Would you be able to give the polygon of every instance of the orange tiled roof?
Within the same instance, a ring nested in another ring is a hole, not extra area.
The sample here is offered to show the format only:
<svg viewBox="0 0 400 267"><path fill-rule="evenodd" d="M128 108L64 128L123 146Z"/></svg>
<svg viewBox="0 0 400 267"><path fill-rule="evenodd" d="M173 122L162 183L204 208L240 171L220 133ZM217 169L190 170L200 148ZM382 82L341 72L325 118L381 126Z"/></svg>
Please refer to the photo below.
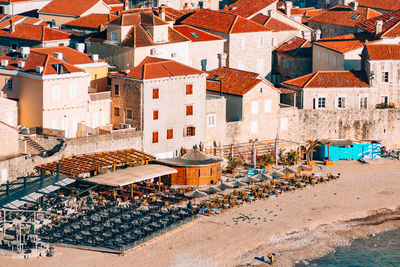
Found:
<svg viewBox="0 0 400 267"><path fill-rule="evenodd" d="M222 11L227 12L247 18L253 15L258 13L263 9L275 3L276 5L277 1L278 0L239 0L224 9L222 9Z"/></svg>
<svg viewBox="0 0 400 267"><path fill-rule="evenodd" d="M141 18L140 13L123 13L122 15L113 20L108 23L108 25L125 26L135 26L140 25Z"/></svg>
<svg viewBox="0 0 400 267"><path fill-rule="evenodd" d="M362 21L381 15L381 13L368 8L358 7L357 10L353 12L349 6L336 6L332 8L313 17L308 20L310 22L314 22L330 24L351 27L355 27L356 24Z"/></svg>
<svg viewBox="0 0 400 267"><path fill-rule="evenodd" d="M400 60L400 44L367 44L365 47L368 57L371 60Z"/></svg>
<svg viewBox="0 0 400 267"><path fill-rule="evenodd" d="M167 59L156 58L152 57L146 57L139 65L126 71L115 73L110 73L110 75L141 80L155 79L172 77L176 76L199 75L204 73L199 70L175 61Z"/></svg>
<svg viewBox="0 0 400 267"><path fill-rule="evenodd" d="M237 15L232 14L219 11L215 11L203 9L194 13L180 22L183 24L186 24L191 26L214 31L224 33L235 33L256 32L271 31L271 29Z"/></svg>
<svg viewBox="0 0 400 267"><path fill-rule="evenodd" d="M90 64L95 62L92 59L89 54L83 53L75 49L69 47L63 46L58 46L56 47L35 48L31 48L31 51L34 52L45 54L52 56L57 52L62 53L64 60L70 64L74 65L85 64ZM100 59L99 58L98 62L104 62L104 60Z"/></svg>
<svg viewBox="0 0 400 267"><path fill-rule="evenodd" d="M343 54L353 50L358 49L363 47L366 41L371 41L374 39L365 33L356 33L354 34L348 34L339 36L331 37L325 37L318 41L315 41L314 44L320 46L336 51Z"/></svg>
<svg viewBox="0 0 400 267"><path fill-rule="evenodd" d="M146 30L143 27L139 26L134 26L130 31L127 37L121 44L122 46L137 47L141 47L158 45L181 42L189 41L190 40L180 34L175 30L170 27L168 27L168 42L161 43L157 43L153 42L150 36Z"/></svg>
<svg viewBox="0 0 400 267"><path fill-rule="evenodd" d="M367 77L363 71L318 71L306 75L283 82L282 84L302 88L343 88L366 87L370 87Z"/></svg>
<svg viewBox="0 0 400 267"><path fill-rule="evenodd" d="M361 22L355 25L361 29L366 31L372 34L376 34L375 22L382 19L383 23L382 31L379 35L383 37L395 37L400 36L400 24L399 26L400 18L400 10L396 10L398 11L395 11L371 18L367 20Z"/></svg>
<svg viewBox="0 0 400 267"><path fill-rule="evenodd" d="M372 8L385 10L392 11L399 10L400 8L400 0L358 0L359 6L367 7Z"/></svg>
<svg viewBox="0 0 400 267"><path fill-rule="evenodd" d="M223 38L215 35L196 28L186 25L174 25L174 30L175 30L193 42L213 41L218 40L226 40Z"/></svg>
<svg viewBox="0 0 400 267"><path fill-rule="evenodd" d="M26 61L18 57L19 53L11 54L0 56L0 60L7 59L9 62L8 66L4 69L13 70L18 70L18 61L25 61L25 66L20 70L28 73L33 73L37 74L36 69L37 66L43 66L43 71L41 75L47 75L58 74L54 66L55 65L62 65L62 66L66 73L83 72L83 70L53 56L47 54L31 51Z"/></svg>
<svg viewBox="0 0 400 267"><path fill-rule="evenodd" d="M267 26L267 27L271 28L273 32L288 31L296 31L297 29L275 18L261 14L257 14L257 15L250 19L251 20L261 25Z"/></svg>
<svg viewBox="0 0 400 267"><path fill-rule="evenodd" d="M79 0L53 0L37 12L40 12L38 13L54 14L58 14L76 16L80 16L83 14L99 2L103 2L100 0L87 0L83 1Z"/></svg>
<svg viewBox="0 0 400 267"><path fill-rule="evenodd" d="M70 34L64 32L60 30L47 27L39 25L23 24L15 25L15 31L11 33L9 29L4 29L4 28L0 30L0 37L5 37L9 38L22 39L34 41L45 41L62 40L66 40L70 38Z"/></svg>
<svg viewBox="0 0 400 267"><path fill-rule="evenodd" d="M259 74L240 70L229 68L224 67L209 71L208 72L207 82L206 85L206 89L210 91L220 92L222 90L223 93L238 95L242 96L248 92L258 84L263 81L259 78Z"/></svg>
<svg viewBox="0 0 400 267"><path fill-rule="evenodd" d="M307 40L299 37L295 37L282 44L277 48L276 49L277 52L287 53L293 56L298 56L296 55L305 56L310 56L311 58L312 52L312 47L311 43Z"/></svg>
<svg viewBox="0 0 400 267"><path fill-rule="evenodd" d="M101 25L105 25L112 20L116 19L117 17L116 15L110 14L92 14L77 18L62 25L73 27L88 28L96 29Z"/></svg>

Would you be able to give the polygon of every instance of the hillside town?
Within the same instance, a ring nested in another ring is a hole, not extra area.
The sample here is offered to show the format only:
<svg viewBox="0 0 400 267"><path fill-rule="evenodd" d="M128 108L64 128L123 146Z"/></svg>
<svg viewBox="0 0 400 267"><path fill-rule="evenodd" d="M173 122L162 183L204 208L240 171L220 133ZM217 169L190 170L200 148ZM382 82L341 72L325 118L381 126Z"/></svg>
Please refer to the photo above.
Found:
<svg viewBox="0 0 400 267"><path fill-rule="evenodd" d="M259 199L274 198L285 192L332 184L342 182L340 171L345 163L371 165L374 160L399 159L400 131L400 0L158 0L7 0L0 3L0 213L1 217L0 256L23 257L56 257L59 247L123 254L199 218L237 209ZM243 264L219 261L215 266ZM213 266L189 262L181 266ZM161 263L155 260L149 267ZM275 260L271 253L270 264Z"/></svg>

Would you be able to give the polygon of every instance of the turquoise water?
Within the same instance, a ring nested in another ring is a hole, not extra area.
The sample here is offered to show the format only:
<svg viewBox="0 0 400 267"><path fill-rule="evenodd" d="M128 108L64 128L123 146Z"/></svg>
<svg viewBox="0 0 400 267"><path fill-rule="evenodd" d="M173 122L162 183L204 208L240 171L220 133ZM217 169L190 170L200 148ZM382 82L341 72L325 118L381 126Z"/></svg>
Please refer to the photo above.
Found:
<svg viewBox="0 0 400 267"><path fill-rule="evenodd" d="M347 247L339 247L334 252L323 257L312 261L307 265L303 264L297 264L296 267L315 266L319 267L322 266L333 267L350 266L354 267L359 266L365 267L374 266L372 267L400 266L400 229L381 233L373 237L366 239L362 239L354 240L351 246Z"/></svg>

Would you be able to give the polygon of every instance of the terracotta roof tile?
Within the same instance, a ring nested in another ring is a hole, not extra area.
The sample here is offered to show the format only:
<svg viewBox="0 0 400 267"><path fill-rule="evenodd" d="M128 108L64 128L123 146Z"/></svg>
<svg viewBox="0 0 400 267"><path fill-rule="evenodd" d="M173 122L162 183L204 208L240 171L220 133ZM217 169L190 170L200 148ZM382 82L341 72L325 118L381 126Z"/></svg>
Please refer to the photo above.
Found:
<svg viewBox="0 0 400 267"><path fill-rule="evenodd" d="M123 13L123 14L115 19L108 23L108 25L125 26L135 26L140 24L141 18L140 13Z"/></svg>
<svg viewBox="0 0 400 267"><path fill-rule="evenodd" d="M293 56L298 56L296 55L305 56L312 56L312 47L311 43L307 40L299 37L295 37L282 44L277 48L276 47L276 52L287 53Z"/></svg>
<svg viewBox="0 0 400 267"><path fill-rule="evenodd" d="M155 79L172 77L177 76L198 75L203 74L203 72L194 68L172 60L167 59L163 59L151 57L146 57L139 65L126 71L115 73L110 73L110 75L135 79L142 80Z"/></svg>
<svg viewBox="0 0 400 267"><path fill-rule="evenodd" d="M318 71L293 79L284 82L281 84L302 88L343 88L366 87L370 87L368 79L363 71Z"/></svg>
<svg viewBox="0 0 400 267"><path fill-rule="evenodd" d="M400 44L367 44L365 47L368 57L371 60L400 60Z"/></svg>
<svg viewBox="0 0 400 267"><path fill-rule="evenodd" d="M208 74L206 86L207 90L212 91L218 92L222 91L224 93L242 96L248 92L258 84L263 81L259 78L259 74L235 69L228 68L224 67L225 68L219 68L214 70L208 71Z"/></svg>
<svg viewBox="0 0 400 267"><path fill-rule="evenodd" d="M195 27L206 29L223 33L235 33L256 32L271 31L271 29L265 26L260 25L252 21L236 15L219 11L215 11L203 9L194 13L180 22L183 24L186 24Z"/></svg>
<svg viewBox="0 0 400 267"><path fill-rule="evenodd" d="M76 16L80 16L83 14L99 2L101 2L101 0L87 0L83 1L77 0L53 0L37 12L41 13L54 14L59 14Z"/></svg>
<svg viewBox="0 0 400 267"><path fill-rule="evenodd" d="M63 46L59 46L55 47L35 48L31 48L31 51L52 56L57 52L62 53L64 60L68 63L73 65L88 64L95 63L92 59L89 54L82 53L75 49L69 47ZM101 59L100 58L98 62L103 62L105 61Z"/></svg>
<svg viewBox="0 0 400 267"><path fill-rule="evenodd" d="M153 42L151 38L147 32L141 25L137 26L132 27L132 28L128 34L127 38L122 42L121 43L122 46L137 47L141 47L158 45L181 42L189 41L189 39L188 39L170 27L168 27L168 42L161 43L157 43Z"/></svg>
<svg viewBox="0 0 400 267"><path fill-rule="evenodd" d="M116 15L108 14L91 14L89 15L77 18L62 25L71 27L88 28L97 29L101 25L105 25L111 21L117 18L117 16Z"/></svg>
<svg viewBox="0 0 400 267"><path fill-rule="evenodd" d="M193 42L216 41L214 40L226 40L223 38L215 35L196 28L190 26L184 25L176 25L175 24L174 29L175 30Z"/></svg>
<svg viewBox="0 0 400 267"><path fill-rule="evenodd" d="M239 0L224 9L221 11L227 12L247 18L253 15L258 13L263 9L273 4L276 4L277 0Z"/></svg>
<svg viewBox="0 0 400 267"><path fill-rule="evenodd" d="M46 41L61 40L65 40L69 39L71 35L60 30L47 27L39 25L23 24L15 25L15 31L11 33L9 29L4 29L4 28L0 30L0 37L4 37L11 38L28 40L37 41Z"/></svg>
<svg viewBox="0 0 400 267"><path fill-rule="evenodd" d="M382 31L379 35L383 37L395 37L400 36L400 10L396 10L398 11L395 11L371 18L367 20L361 22L355 25L361 29L366 31L372 34L376 34L375 22L382 19L383 23Z"/></svg>
<svg viewBox="0 0 400 267"><path fill-rule="evenodd" d="M381 15L381 13L367 8L359 7L353 12L349 6L336 6L332 8L313 17L308 20L310 22L314 22L330 24L351 27L355 27L356 24L362 21Z"/></svg>
<svg viewBox="0 0 400 267"><path fill-rule="evenodd" d="M400 0L358 0L359 6L367 7L372 8L385 10L392 11L399 10L400 8Z"/></svg>
<svg viewBox="0 0 400 267"><path fill-rule="evenodd" d="M261 25L263 25L269 27L273 32L288 31L295 31L298 29L296 28L291 26L281 21L276 18L272 18L272 17L261 14L257 14L257 15L250 19L251 20Z"/></svg>
<svg viewBox="0 0 400 267"><path fill-rule="evenodd" d="M356 33L354 34L350 34L332 37L325 37L318 41L315 41L314 44L320 46L336 51L340 53L346 53L363 47L366 41L372 41L374 40L371 36L366 33Z"/></svg>

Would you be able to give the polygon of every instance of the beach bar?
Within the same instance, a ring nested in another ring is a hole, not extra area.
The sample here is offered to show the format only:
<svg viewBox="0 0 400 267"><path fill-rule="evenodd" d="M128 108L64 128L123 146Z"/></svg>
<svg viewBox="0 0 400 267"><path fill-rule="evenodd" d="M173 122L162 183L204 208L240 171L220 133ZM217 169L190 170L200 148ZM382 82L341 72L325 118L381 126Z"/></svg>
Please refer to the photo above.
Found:
<svg viewBox="0 0 400 267"><path fill-rule="evenodd" d="M166 179L163 180L163 183L171 185L201 185L214 184L218 182L221 176L221 160L210 156L203 153L195 149L191 149L187 153L180 157L169 159L162 159L154 161L155 163L163 165L168 166L177 170L177 173L172 174Z"/></svg>
<svg viewBox="0 0 400 267"><path fill-rule="evenodd" d="M347 160L358 160L362 158L367 159L373 159L381 157L381 144L379 141L371 140L367 140L355 141L347 139L326 139L319 142L320 146L317 147L314 156L315 159L324 161L330 159L330 161Z"/></svg>

